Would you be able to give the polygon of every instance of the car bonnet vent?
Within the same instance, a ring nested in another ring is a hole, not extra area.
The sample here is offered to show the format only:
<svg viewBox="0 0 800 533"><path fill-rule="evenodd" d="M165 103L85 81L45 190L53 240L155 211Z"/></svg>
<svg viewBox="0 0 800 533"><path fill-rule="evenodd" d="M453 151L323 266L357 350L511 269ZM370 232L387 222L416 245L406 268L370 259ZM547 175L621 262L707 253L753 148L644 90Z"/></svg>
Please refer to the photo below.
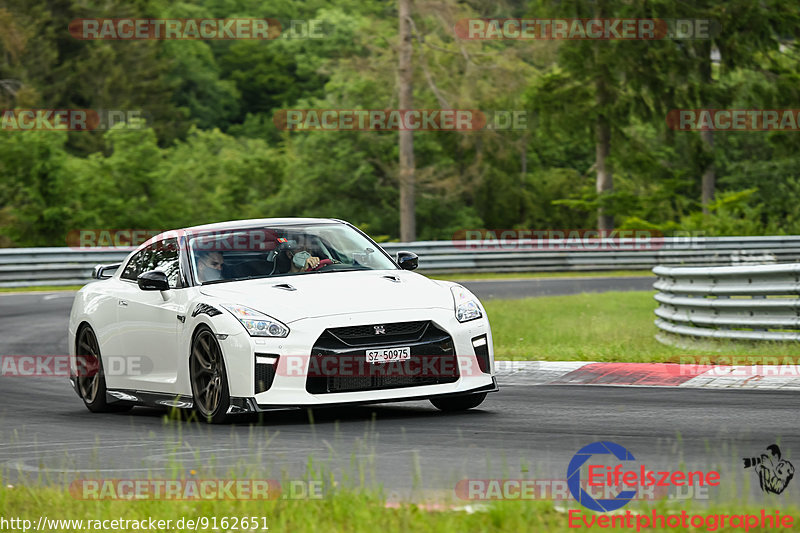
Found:
<svg viewBox="0 0 800 533"><path fill-rule="evenodd" d="M297 289L293 286L287 283L280 283L282 284L277 284L273 285L273 287L279 289L289 291L296 291Z"/></svg>
<svg viewBox="0 0 800 533"><path fill-rule="evenodd" d="M384 275L383 278L391 281L396 283L400 283L401 281L402 280L398 277L400 276L392 275Z"/></svg>

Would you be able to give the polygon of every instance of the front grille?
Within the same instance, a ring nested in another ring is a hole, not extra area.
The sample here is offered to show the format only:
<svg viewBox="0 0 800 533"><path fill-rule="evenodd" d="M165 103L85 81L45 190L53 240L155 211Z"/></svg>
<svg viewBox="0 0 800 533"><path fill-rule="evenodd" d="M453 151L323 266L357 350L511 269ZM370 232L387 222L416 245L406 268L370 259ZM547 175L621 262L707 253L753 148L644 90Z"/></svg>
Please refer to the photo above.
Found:
<svg viewBox="0 0 800 533"><path fill-rule="evenodd" d="M428 321L386 324L386 335L375 336L372 325L328 329L320 336L312 349L306 386L308 392L314 394L363 391L451 383L459 379L458 363L452 339L449 334ZM401 347L410 347L410 360L385 363L366 363L366 350L370 348ZM369 338L358 333L373 331Z"/></svg>
<svg viewBox="0 0 800 533"><path fill-rule="evenodd" d="M399 342L412 342L417 341L424 335L426 330L430 325L430 321L416 321L410 322L366 325L331 328L325 331L348 346L379 346L383 344L395 344Z"/></svg>
<svg viewBox="0 0 800 533"><path fill-rule="evenodd" d="M382 376L375 376L371 377L327 377L326 390L315 393L354 392L372 390L378 390L416 386L433 385L450 382L452 381L440 381L441 378L431 377L421 377L399 376L386 377Z"/></svg>

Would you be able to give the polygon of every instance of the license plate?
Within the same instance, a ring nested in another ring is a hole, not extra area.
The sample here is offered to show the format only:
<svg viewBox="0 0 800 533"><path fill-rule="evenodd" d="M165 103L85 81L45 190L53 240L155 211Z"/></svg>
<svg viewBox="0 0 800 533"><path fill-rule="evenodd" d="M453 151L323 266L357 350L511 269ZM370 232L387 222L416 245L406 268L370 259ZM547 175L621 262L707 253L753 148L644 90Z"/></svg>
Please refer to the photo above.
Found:
<svg viewBox="0 0 800 533"><path fill-rule="evenodd" d="M366 350L366 361L369 363L382 363L406 360L410 359L410 347L400 347L398 348L390 348Z"/></svg>

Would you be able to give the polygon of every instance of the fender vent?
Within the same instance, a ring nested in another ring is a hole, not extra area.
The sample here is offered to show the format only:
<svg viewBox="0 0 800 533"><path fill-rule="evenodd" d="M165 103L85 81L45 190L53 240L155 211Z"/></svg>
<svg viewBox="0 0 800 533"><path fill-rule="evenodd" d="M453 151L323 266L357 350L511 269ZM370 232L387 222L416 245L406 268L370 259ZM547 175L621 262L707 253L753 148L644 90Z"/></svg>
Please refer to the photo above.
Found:
<svg viewBox="0 0 800 533"><path fill-rule="evenodd" d="M202 303L199 303L192 314L192 317L196 317L200 314L206 314L211 317L216 316L222 314L222 312L210 305Z"/></svg>
<svg viewBox="0 0 800 533"><path fill-rule="evenodd" d="M273 285L273 287L279 289L289 291L296 291L297 289L291 285L287 283L283 283L279 284Z"/></svg>

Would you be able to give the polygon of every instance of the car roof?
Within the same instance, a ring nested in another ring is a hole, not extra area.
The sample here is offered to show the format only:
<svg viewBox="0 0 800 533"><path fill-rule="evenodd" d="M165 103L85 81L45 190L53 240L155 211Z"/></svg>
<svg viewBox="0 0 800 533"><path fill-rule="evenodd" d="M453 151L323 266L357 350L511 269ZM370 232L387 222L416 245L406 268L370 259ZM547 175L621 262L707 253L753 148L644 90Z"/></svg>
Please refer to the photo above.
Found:
<svg viewBox="0 0 800 533"><path fill-rule="evenodd" d="M238 229L254 227L275 226L323 223L341 223L342 221L336 219L326 218L272 218L250 219L230 221L208 224L185 228L183 230L191 232L221 230Z"/></svg>
<svg viewBox="0 0 800 533"><path fill-rule="evenodd" d="M132 254L156 242L171 238L175 238L181 235L195 235L207 232L261 228L272 226L310 225L317 224L348 224L341 220L329 218L298 218L285 217L283 218L269 218L236 220L202 225L178 229L168 230L154 236L149 239L135 248L131 253ZM131 258L128 256L125 261L126 262Z"/></svg>

